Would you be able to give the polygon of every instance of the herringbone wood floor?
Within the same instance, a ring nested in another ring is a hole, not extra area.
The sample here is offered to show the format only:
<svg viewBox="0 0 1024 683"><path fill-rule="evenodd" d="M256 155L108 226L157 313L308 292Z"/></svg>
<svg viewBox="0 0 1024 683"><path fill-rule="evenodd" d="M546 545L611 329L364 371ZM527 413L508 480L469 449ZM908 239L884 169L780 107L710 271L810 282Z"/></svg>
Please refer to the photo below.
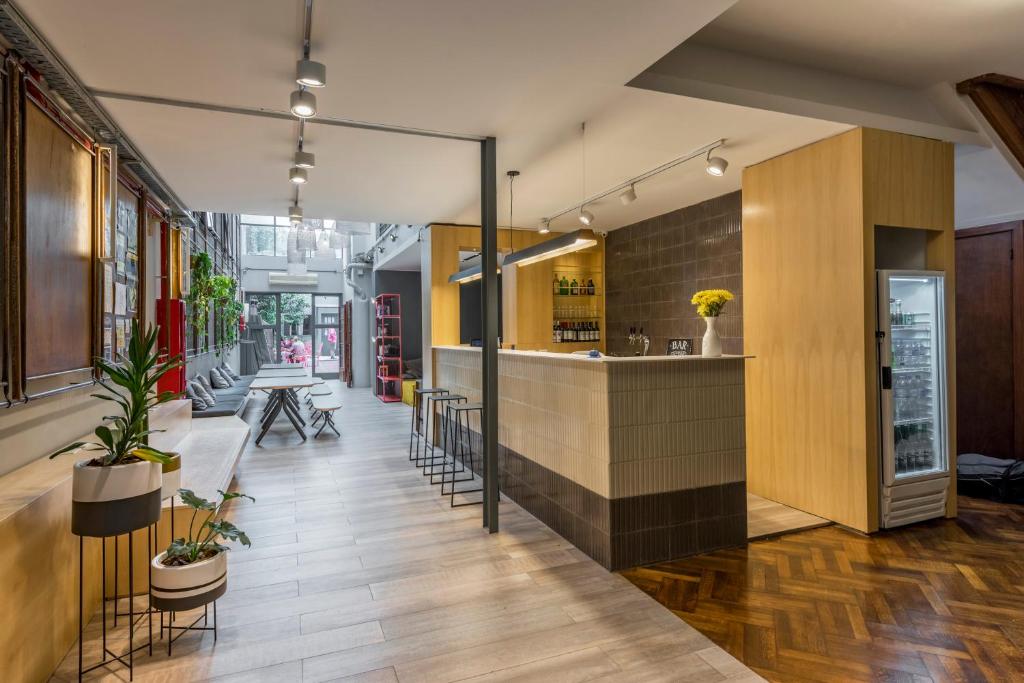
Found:
<svg viewBox="0 0 1024 683"><path fill-rule="evenodd" d="M777 681L1024 681L1024 508L961 497L959 519L939 520L867 537L833 526L751 543L747 548L724 551L623 572L626 577L765 678Z"/></svg>

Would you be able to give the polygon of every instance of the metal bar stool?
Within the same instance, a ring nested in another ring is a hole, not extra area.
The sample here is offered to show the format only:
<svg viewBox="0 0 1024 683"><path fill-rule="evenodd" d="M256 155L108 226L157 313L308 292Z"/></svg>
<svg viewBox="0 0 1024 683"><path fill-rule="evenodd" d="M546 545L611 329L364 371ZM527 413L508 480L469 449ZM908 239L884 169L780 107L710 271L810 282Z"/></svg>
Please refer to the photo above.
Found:
<svg viewBox="0 0 1024 683"><path fill-rule="evenodd" d="M409 462L419 461L420 443L421 439L426 439L422 414L422 410L424 402L423 397L426 396L449 394L449 390L441 388L416 388L413 393L413 403L412 420L409 447ZM415 440L415 457L413 453L414 438Z"/></svg>
<svg viewBox="0 0 1024 683"><path fill-rule="evenodd" d="M480 488L457 490L457 483L475 480L473 467L474 457L472 442L473 436L470 426L470 415L475 411L482 425L482 404L464 402L446 405L446 422L453 424L452 465L450 471L442 470L441 494L450 496L450 507L458 507L481 504L484 500L455 503L455 494L483 493L482 478ZM456 479L456 474L468 470L470 476ZM460 470L455 470L456 460L460 461ZM451 474L451 479L446 481L445 474ZM445 484L450 485L450 490L445 491ZM467 455L469 459L468 469L466 465Z"/></svg>
<svg viewBox="0 0 1024 683"><path fill-rule="evenodd" d="M433 442L437 437L435 424L434 434L426 436L422 460L416 460L416 466L424 469L424 476L433 476L437 463L436 447ZM433 421L439 405L447 405L453 402L467 402L466 397L457 394L447 393L448 394L427 395L427 412L428 428ZM442 430L440 443L441 451L440 459L443 466L447 453L445 452L447 432L447 423L442 420ZM430 452L429 459L427 455L428 447Z"/></svg>

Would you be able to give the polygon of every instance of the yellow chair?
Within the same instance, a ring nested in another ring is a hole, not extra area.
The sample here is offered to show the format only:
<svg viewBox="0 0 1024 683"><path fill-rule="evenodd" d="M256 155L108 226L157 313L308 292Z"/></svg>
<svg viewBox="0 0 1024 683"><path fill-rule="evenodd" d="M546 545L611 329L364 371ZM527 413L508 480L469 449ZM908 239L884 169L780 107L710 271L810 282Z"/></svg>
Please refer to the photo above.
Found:
<svg viewBox="0 0 1024 683"><path fill-rule="evenodd" d="M414 391L416 388L418 380L402 380L402 402L408 405L413 406L413 401Z"/></svg>

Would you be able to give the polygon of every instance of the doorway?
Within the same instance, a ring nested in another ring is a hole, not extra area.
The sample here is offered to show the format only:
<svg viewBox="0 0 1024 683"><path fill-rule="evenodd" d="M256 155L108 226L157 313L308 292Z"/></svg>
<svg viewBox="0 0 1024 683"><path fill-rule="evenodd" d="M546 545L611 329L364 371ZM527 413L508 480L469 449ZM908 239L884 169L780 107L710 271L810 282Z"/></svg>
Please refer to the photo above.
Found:
<svg viewBox="0 0 1024 683"><path fill-rule="evenodd" d="M956 231L956 244L957 453L978 453L994 457L1024 459L1024 323L1020 312L1024 297L1024 240L1021 220L995 225Z"/></svg>
<svg viewBox="0 0 1024 683"><path fill-rule="evenodd" d="M341 294L316 294L300 292L280 292L276 293L248 293L250 327L256 346L257 356L261 363L295 363L303 365L311 375L328 379L338 379L343 371L343 358L339 348L342 337Z"/></svg>

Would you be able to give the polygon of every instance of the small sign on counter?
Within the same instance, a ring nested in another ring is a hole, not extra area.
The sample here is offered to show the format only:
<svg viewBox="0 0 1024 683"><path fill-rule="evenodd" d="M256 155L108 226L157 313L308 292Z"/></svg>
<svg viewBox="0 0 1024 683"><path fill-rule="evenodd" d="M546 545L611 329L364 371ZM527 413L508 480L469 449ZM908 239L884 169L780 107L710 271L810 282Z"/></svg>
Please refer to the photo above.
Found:
<svg viewBox="0 0 1024 683"><path fill-rule="evenodd" d="M685 356L692 355L693 347L693 339L669 339L668 341L666 355L671 356Z"/></svg>

